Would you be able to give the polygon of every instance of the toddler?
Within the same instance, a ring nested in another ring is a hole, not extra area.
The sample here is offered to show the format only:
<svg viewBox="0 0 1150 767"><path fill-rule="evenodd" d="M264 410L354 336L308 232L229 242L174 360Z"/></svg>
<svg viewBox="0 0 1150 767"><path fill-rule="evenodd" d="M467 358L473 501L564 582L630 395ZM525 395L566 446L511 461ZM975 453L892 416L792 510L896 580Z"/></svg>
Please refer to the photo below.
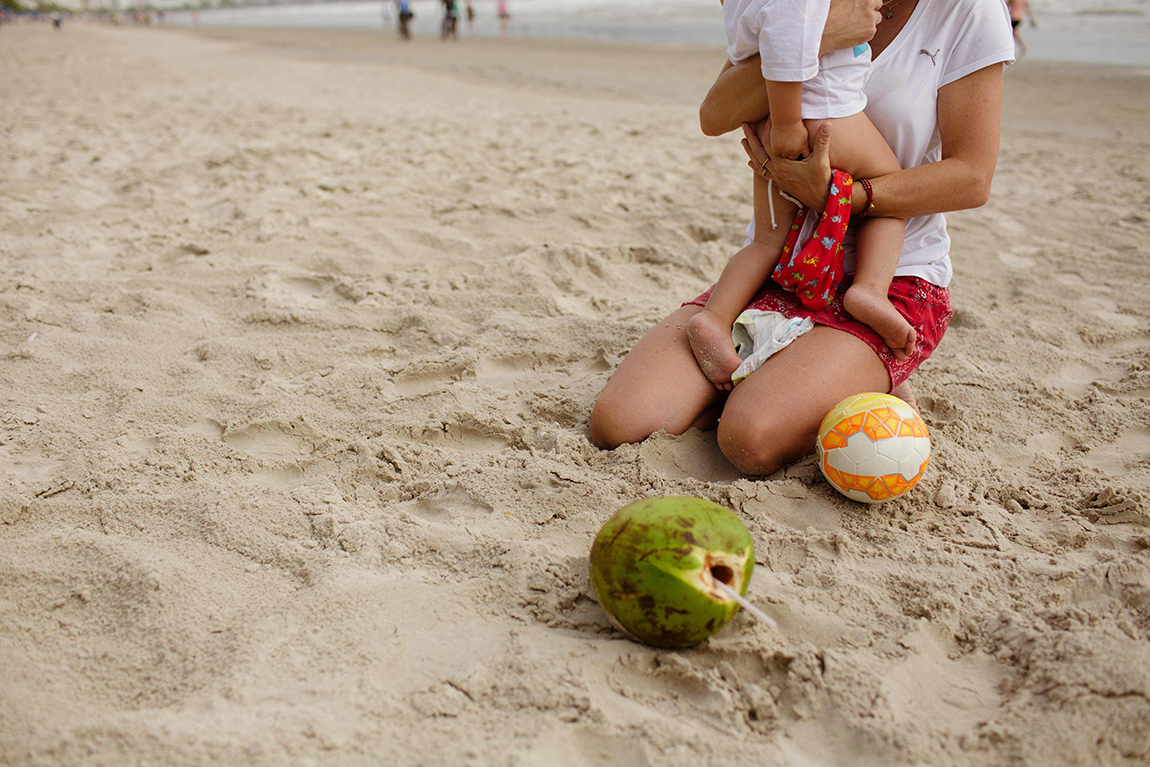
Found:
<svg viewBox="0 0 1150 767"><path fill-rule="evenodd" d="M869 45L817 55L831 0L720 0L724 7L729 59L732 64L760 54L771 119L769 135L760 136L776 156L797 160L807 153L811 139L825 120L834 121L830 163L860 179L900 171L900 165L892 150L863 112L867 102L863 91L870 65ZM704 309L692 317L687 328L691 347L706 377L720 389L732 389L731 375L741 363L730 334L735 320L775 270L797 209L757 173L754 182L754 239L731 258L714 287ZM842 299L847 312L876 331L901 361L914 352L916 332L886 297L902 250L905 221L891 218L863 219L856 232L856 269L852 283ZM787 224L775 227L774 212Z"/></svg>

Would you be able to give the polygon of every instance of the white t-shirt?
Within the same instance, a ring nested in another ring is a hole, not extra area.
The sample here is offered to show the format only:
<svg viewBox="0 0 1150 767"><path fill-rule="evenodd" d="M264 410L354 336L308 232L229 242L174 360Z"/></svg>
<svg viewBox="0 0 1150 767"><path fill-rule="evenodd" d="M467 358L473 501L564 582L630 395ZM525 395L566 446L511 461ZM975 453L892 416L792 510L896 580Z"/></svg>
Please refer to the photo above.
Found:
<svg viewBox="0 0 1150 767"><path fill-rule="evenodd" d="M869 103L864 111L885 138L905 170L941 160L941 142L937 122L938 89L995 63L1010 64L1014 59L1014 46L1008 11L1004 0L920 0L908 22L888 46L873 62L865 90ZM942 287L948 286L953 273L949 255L950 240L942 213L909 218L896 276L915 276ZM844 246L846 272L854 272L854 240L849 234ZM753 221L748 230L748 239L753 233Z"/></svg>
<svg viewBox="0 0 1150 767"><path fill-rule="evenodd" d="M820 58L818 54L831 0L727 0L723 6L728 45L727 56L733 64L759 54L764 78L776 82L802 82L801 115L803 119L834 119L854 115L864 110L866 103L864 88L870 65L870 49L866 44L849 49L830 52Z"/></svg>
<svg viewBox="0 0 1150 767"><path fill-rule="evenodd" d="M762 71L765 79L776 82L801 82L813 78L819 71L819 51L823 32L829 12L830 0L726 0L723 5L724 19L728 44L728 58L733 64L755 55L761 55Z"/></svg>

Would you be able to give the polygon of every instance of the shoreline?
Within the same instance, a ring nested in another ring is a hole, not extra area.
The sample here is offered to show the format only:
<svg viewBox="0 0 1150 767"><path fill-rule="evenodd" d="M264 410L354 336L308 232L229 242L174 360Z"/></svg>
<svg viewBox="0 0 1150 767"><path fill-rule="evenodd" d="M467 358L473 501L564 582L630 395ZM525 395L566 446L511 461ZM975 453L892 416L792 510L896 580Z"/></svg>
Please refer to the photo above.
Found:
<svg viewBox="0 0 1150 767"><path fill-rule="evenodd" d="M666 43L632 43L564 38L476 37L447 42L432 38L417 38L404 44L388 32L367 30L203 27L197 28L167 27L162 30L215 41L253 44L268 48L306 52L318 57L368 62L481 78L499 84L501 73L509 70L524 76L548 63L562 75L550 81L554 87L576 90L600 87L605 92L616 90L633 98L687 101L696 93L700 102L726 58L720 47ZM1023 58L1007 69L1007 87L1022 79L1028 89L1035 78L1054 77L1080 83L1095 77L1126 80L1139 92L1147 92L1143 83L1150 71L1139 65ZM687 80L681 87L663 82L657 75L670 66L686 69ZM563 57L579 60L579 81L572 80L570 66ZM446 51L466 56L465 63L442 56ZM1089 87L1074 93L1074 97L1089 96ZM646 84L635 75L649 75ZM484 62L499 65L484 69ZM587 83L588 72L595 73Z"/></svg>
<svg viewBox="0 0 1150 767"><path fill-rule="evenodd" d="M555 9L553 16L532 8L518 16L509 35L501 37L494 26L494 4L489 8L480 5L478 35L503 39L576 40L631 45L663 44L721 48L726 47L720 17L692 7L686 17L677 19L652 16L631 19L628 15L604 17L594 12L585 17ZM1074 16L1040 13L1041 26L1024 25L1021 31L1029 46L1029 56L1035 60L1117 64L1121 66L1150 67L1150 22L1144 14L1116 15L1082 12ZM377 2L217 9L199 13L200 27L231 28L266 28L357 31L375 31L394 34L381 20ZM425 11L417 14L414 29L416 37L438 37L437 16ZM169 15L169 23L190 27L195 23L189 11ZM465 25L460 38L473 36Z"/></svg>

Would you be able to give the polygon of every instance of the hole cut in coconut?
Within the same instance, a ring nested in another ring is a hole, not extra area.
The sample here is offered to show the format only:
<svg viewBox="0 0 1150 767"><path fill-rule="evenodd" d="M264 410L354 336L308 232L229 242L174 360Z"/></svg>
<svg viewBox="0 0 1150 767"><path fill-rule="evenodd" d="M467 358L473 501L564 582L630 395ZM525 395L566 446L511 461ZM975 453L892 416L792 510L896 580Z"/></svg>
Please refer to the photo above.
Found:
<svg viewBox="0 0 1150 767"><path fill-rule="evenodd" d="M778 628L777 623L770 617L753 605L734 588L736 570L728 565L715 562L708 553L704 561L704 582L710 576L710 588L736 602L757 620L774 629Z"/></svg>
<svg viewBox="0 0 1150 767"><path fill-rule="evenodd" d="M734 573L733 569L725 565L715 565L710 568L710 573L713 579L729 586L733 584L734 578Z"/></svg>

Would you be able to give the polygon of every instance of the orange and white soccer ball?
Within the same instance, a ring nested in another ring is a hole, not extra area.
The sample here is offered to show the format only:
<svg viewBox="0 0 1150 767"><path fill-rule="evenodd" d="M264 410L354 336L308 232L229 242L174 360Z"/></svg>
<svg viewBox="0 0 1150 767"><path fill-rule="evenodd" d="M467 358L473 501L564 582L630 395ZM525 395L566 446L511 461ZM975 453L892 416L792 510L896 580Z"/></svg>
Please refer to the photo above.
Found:
<svg viewBox="0 0 1150 767"><path fill-rule="evenodd" d="M929 463L931 447L927 428L915 410L899 398L887 394L865 393L849 397L840 402L823 420L819 430L816 447L821 470L832 486L851 499L869 504L897 497L911 490L920 480Z"/></svg>

